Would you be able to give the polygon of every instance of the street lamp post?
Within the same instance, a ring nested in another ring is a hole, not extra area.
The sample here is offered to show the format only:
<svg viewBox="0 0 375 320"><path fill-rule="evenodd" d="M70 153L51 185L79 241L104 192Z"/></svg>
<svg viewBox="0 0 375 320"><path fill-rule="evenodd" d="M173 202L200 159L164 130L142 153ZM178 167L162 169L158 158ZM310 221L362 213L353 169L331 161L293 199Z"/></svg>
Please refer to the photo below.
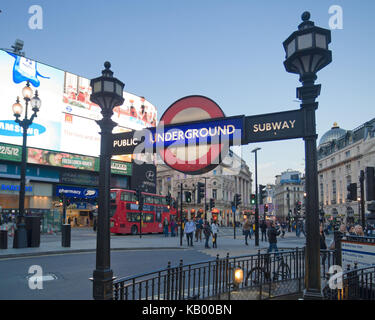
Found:
<svg viewBox="0 0 375 320"><path fill-rule="evenodd" d="M23 97L25 101L25 108L24 119L20 121L20 117L23 112L23 107L20 103L18 96L16 102L12 107L12 110L16 119L15 122L19 124L22 129L23 138L20 180L19 205L19 212L16 223L16 228L13 245L13 248L23 248L27 247L27 234L25 226L25 196L26 174L26 164L27 142L27 132L37 114L41 106L41 101L38 96L38 92L37 89L33 98L33 91L30 87L29 80L22 91ZM28 117L28 106L30 102L33 113L29 119Z"/></svg>
<svg viewBox="0 0 375 320"><path fill-rule="evenodd" d="M257 170L257 151L262 149L260 148L259 147L251 151L254 153L255 153L255 183L256 199L255 218L255 246L259 246L259 211L258 202L259 204L258 195L258 189Z"/></svg>
<svg viewBox="0 0 375 320"><path fill-rule="evenodd" d="M109 62L104 63L105 70L102 71L102 76L91 80L90 84L92 89L90 100L100 106L103 118L97 122L101 130L100 162L99 181L98 213L97 234L96 261L96 268L93 273L93 298L99 300L109 300L113 298L113 291L112 287L113 273L110 267L110 231L109 222L110 200L111 155L111 140L113 128L117 125L111 118L113 114L113 107L122 105L124 101L123 94L124 83L113 77L113 73L110 69L111 66Z"/></svg>
<svg viewBox="0 0 375 320"><path fill-rule="evenodd" d="M321 299L323 296L321 290L320 265L319 226L319 217L318 178L317 174L316 123L315 111L319 105L315 100L320 94L321 85L315 85L314 83L317 78L316 73L329 64L332 60L332 52L328 49L328 45L331 41L331 34L330 30L317 27L310 20L310 13L305 11L302 15L303 22L298 26L298 31L293 32L283 43L286 54L286 59L283 64L288 72L299 74L302 87L297 88L297 97L301 102L301 108L304 115L305 127L305 153L306 191L307 195L306 200L306 248L305 255L306 259L305 284L304 299Z"/></svg>

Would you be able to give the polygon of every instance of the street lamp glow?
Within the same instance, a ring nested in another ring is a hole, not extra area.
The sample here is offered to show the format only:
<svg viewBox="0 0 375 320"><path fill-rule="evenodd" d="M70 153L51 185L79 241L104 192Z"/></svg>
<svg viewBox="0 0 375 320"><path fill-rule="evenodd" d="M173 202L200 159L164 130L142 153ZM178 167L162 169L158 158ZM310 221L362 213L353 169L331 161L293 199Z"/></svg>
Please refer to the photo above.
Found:
<svg viewBox="0 0 375 320"><path fill-rule="evenodd" d="M244 275L243 271L241 267L237 267L234 271L234 275L233 280L235 285L238 286L239 286L240 283L242 283Z"/></svg>
<svg viewBox="0 0 375 320"><path fill-rule="evenodd" d="M30 87L30 85L28 81L26 85L23 89L22 92L24 99L26 99L30 100L33 94L33 90Z"/></svg>
<svg viewBox="0 0 375 320"><path fill-rule="evenodd" d="M18 117L22 114L23 110L23 106L21 105L19 101L19 97L17 97L16 101L17 102L13 104L12 108L13 114L17 117Z"/></svg>

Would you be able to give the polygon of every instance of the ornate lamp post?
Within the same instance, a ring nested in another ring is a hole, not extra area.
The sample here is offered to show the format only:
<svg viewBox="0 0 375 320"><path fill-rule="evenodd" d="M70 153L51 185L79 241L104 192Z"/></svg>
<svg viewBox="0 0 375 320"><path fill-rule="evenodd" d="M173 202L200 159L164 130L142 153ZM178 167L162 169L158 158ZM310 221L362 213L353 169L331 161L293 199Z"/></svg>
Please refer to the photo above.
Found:
<svg viewBox="0 0 375 320"><path fill-rule="evenodd" d="M19 120L23 112L23 107L20 102L17 96L16 103L12 105L12 110L16 119L15 122L19 124L22 128L23 132L22 157L21 162L20 183L19 202L19 212L16 223L16 228L13 245L13 248L22 248L27 247L27 235L25 225L25 195L26 173L27 134L28 129L32 123L35 117L37 117L37 113L40 109L41 105L41 101L38 96L37 90L33 98L33 91L30 87L29 80L26 85L22 90L22 94L25 101L25 107L24 120ZM30 102L32 109L33 113L29 119L28 116L28 106Z"/></svg>
<svg viewBox="0 0 375 320"><path fill-rule="evenodd" d="M89 99L100 106L103 118L97 122L101 130L100 165L99 180L98 214L97 233L96 264L96 268L93 273L93 295L94 299L103 300L112 299L113 288L112 290L113 273L110 267L110 228L109 224L110 198L111 152L111 144L112 130L117 124L110 119L113 114L113 107L122 105L124 101L123 94L124 83L113 77L113 73L110 69L111 66L109 62L104 63L105 70L102 71L102 76L91 80L90 84L92 88L92 93Z"/></svg>
<svg viewBox="0 0 375 320"><path fill-rule="evenodd" d="M298 31L293 32L283 43L286 54L286 59L283 64L288 72L299 74L302 87L297 88L297 98L301 100L301 108L304 112L305 130L305 151L306 191L307 195L306 200L306 229L307 233L306 240L306 270L304 299L317 299L322 298L320 271L319 221L319 207L318 188L317 161L316 138L317 140L315 114L318 104L315 100L320 94L321 85L313 85L317 78L316 73L329 64L332 60L332 52L328 49L328 45L331 41L331 34L330 30L317 27L310 20L310 13L305 11L302 15L303 22L298 26Z"/></svg>

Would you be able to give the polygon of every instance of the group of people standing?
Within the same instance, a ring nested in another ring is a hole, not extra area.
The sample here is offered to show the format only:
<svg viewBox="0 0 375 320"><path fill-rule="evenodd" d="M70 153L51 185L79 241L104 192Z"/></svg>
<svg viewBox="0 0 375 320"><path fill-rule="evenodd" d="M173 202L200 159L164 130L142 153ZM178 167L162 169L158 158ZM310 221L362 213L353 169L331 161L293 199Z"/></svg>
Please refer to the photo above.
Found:
<svg viewBox="0 0 375 320"><path fill-rule="evenodd" d="M219 230L218 224L217 224L216 220L212 220L211 225L207 220L203 220L200 216L200 218L188 219L185 225L184 232L186 236L188 246L193 246L193 238L195 233L195 242L202 241L202 232L205 238L205 248L210 248L209 243L210 238L212 235L212 247L217 249L217 237Z"/></svg>
<svg viewBox="0 0 375 320"><path fill-rule="evenodd" d="M163 222L163 232L165 237L168 237L169 233L169 227L171 232L171 237L175 237L178 232L177 224L174 218L172 216L170 221L170 223L166 217L165 218Z"/></svg>

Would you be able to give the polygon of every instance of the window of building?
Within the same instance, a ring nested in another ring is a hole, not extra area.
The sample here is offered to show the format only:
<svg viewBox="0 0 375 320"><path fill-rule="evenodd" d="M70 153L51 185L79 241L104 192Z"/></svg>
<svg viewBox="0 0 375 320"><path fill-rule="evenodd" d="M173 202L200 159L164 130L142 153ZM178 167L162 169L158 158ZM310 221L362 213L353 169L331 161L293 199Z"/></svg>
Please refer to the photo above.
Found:
<svg viewBox="0 0 375 320"><path fill-rule="evenodd" d="M351 169L351 164L347 164L346 167L346 172L349 173Z"/></svg>
<svg viewBox="0 0 375 320"><path fill-rule="evenodd" d="M350 150L348 151L346 151L345 154L346 157L350 157Z"/></svg>
<svg viewBox="0 0 375 320"><path fill-rule="evenodd" d="M324 190L323 183L320 183L320 200L323 201L324 201Z"/></svg>
<svg viewBox="0 0 375 320"><path fill-rule="evenodd" d="M336 188L336 180L332 180L332 199L331 203L334 204L336 203L336 199L338 199L336 197L337 193Z"/></svg>
<svg viewBox="0 0 375 320"><path fill-rule="evenodd" d="M212 189L212 195L213 199L215 199L216 201L217 197L217 189Z"/></svg>
<svg viewBox="0 0 375 320"><path fill-rule="evenodd" d="M335 163L335 157L334 157L332 158L331 159L331 164Z"/></svg>

